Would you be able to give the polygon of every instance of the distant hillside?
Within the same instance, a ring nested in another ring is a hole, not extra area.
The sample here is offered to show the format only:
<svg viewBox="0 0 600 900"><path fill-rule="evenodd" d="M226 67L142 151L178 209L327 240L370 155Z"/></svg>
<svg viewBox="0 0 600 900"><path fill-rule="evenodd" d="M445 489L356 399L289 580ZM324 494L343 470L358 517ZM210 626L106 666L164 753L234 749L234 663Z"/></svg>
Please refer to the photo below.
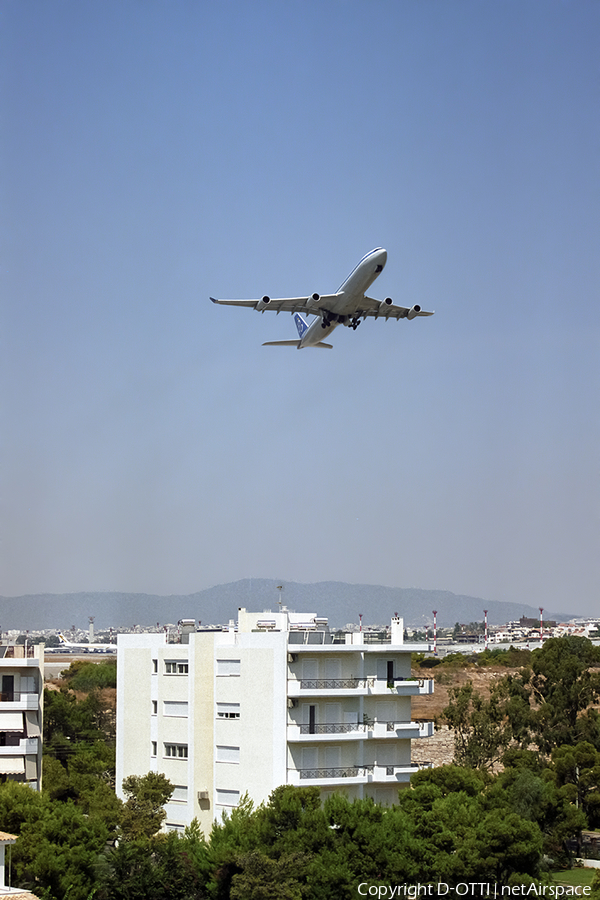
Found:
<svg viewBox="0 0 600 900"><path fill-rule="evenodd" d="M439 590L393 588L377 585L361 585L338 582L320 582L312 584L284 582L282 591L277 590L278 581L271 579L246 579L217 586L188 595L160 595L112 592L84 592L68 594L41 594L0 598L0 628L5 631L9 629L34 630L48 628L88 628L88 616L95 616L95 631L110 627L175 623L182 618L195 618L205 624L222 624L236 618L239 606L250 610L277 609L280 594L282 604L293 610L311 612L328 617L331 625L336 627L359 622L359 614L363 614L363 625L387 624L395 612L404 617L406 626L422 626L431 622L433 608L438 611L438 624L445 626L483 620L483 608L487 608L489 624L499 624L525 616L538 618L538 609L528 605L486 600ZM563 621L573 617L578 613L547 613L546 618Z"/></svg>

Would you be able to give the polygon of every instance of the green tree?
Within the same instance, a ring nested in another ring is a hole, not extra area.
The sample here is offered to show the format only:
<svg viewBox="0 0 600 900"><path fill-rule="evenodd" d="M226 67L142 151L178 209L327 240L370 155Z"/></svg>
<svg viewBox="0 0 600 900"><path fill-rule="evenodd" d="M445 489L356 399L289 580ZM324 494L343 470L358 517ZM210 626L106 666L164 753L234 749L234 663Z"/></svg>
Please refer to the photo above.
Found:
<svg viewBox="0 0 600 900"><path fill-rule="evenodd" d="M483 768L491 768L509 748L528 749L533 742L546 759L555 747L585 740L600 750L600 715L590 706L600 698L600 673L594 669L600 665L600 650L584 638L569 636L547 641L542 648L531 653L531 665L523 667L517 674L508 674L493 685L489 699L485 700L470 684L450 691L450 702L443 712L444 719L455 732L455 759L462 765Z"/></svg>
<svg viewBox="0 0 600 900"><path fill-rule="evenodd" d="M48 900L62 900L68 894L69 900L86 900L95 885L95 867L97 858L108 838L108 830L101 821L86 815L71 802L52 801L49 797L33 791L26 785L9 782L0 786L0 819L3 827L19 836L12 853L13 882L32 891Z"/></svg>
<svg viewBox="0 0 600 900"><path fill-rule="evenodd" d="M172 832L138 840L122 841L115 847L108 849L99 860L97 867L98 900L189 900L207 897L206 886L208 875L207 845L195 819L182 835Z"/></svg>
<svg viewBox="0 0 600 900"><path fill-rule="evenodd" d="M548 640L541 649L532 654L531 667L533 673L531 679L532 698L536 706L535 727L535 738L542 751L549 755L554 747L575 742L582 738L589 740L600 748L600 732L597 712L587 709L600 698L600 672L594 670L600 663L600 649L585 638L571 635Z"/></svg>
<svg viewBox="0 0 600 900"><path fill-rule="evenodd" d="M161 773L150 772L143 776L129 776L123 780L122 788L127 797L121 815L121 834L124 840L134 840L142 838L150 838L158 832L167 815L163 808L170 798L174 788L170 781Z"/></svg>
<svg viewBox="0 0 600 900"><path fill-rule="evenodd" d="M502 684L494 685L487 701L474 689L472 681L463 686L449 690L450 701L442 714L444 720L454 732L455 761L460 765L474 768L487 769L492 767L500 758L509 745L512 738L512 729L506 714L505 697Z"/></svg>
<svg viewBox="0 0 600 900"><path fill-rule="evenodd" d="M274 859L258 850L254 850L246 854L240 854L235 861L241 870L233 876L229 897L233 900L297 900L310 896L309 889L303 877L306 867L306 857L300 853L284 854Z"/></svg>
<svg viewBox="0 0 600 900"><path fill-rule="evenodd" d="M61 673L63 679L72 690L87 692L107 687L116 688L116 659L110 659L99 662L94 662L83 660L76 660L71 663L68 669Z"/></svg>
<svg viewBox="0 0 600 900"><path fill-rule="evenodd" d="M582 741L575 745L564 745L555 749L552 754L552 765L551 770L557 785L564 788L565 793L576 807L581 809L587 818L587 825L592 828L597 828L600 824L600 752L589 742Z"/></svg>

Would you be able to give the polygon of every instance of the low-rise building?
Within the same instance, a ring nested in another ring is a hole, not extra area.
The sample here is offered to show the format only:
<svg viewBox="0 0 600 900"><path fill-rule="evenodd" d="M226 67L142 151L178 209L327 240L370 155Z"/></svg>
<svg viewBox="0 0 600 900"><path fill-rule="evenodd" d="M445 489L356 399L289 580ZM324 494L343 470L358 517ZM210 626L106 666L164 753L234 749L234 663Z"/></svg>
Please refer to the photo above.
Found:
<svg viewBox="0 0 600 900"><path fill-rule="evenodd" d="M278 612L250 613L240 608L237 628L232 622L228 630L196 631L193 624L184 629L177 644L168 634L118 635L117 698L117 793L126 775L163 772L176 787L167 808L167 827L181 828L197 817L205 832L222 811L234 808L246 792L256 804L266 800L277 785L318 785L323 796L332 791L344 791L350 798L370 796L382 804L396 801L398 786L407 785L416 767L411 763L411 739L433 734L433 723L411 721L411 695L433 693L433 680L411 677L411 651L422 651L424 646L403 644L403 620L395 616L386 637L371 643L367 632L333 634L317 615L294 614L284 608Z"/></svg>

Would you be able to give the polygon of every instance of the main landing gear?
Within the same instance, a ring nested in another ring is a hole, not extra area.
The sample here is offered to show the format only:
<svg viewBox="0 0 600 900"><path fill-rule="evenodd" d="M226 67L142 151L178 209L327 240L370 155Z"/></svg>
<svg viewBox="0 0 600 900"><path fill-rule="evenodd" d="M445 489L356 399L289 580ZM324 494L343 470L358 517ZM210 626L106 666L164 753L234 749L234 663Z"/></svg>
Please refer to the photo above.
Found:
<svg viewBox="0 0 600 900"><path fill-rule="evenodd" d="M350 320L350 327L354 330L356 330L361 321L359 318L355 317Z"/></svg>
<svg viewBox="0 0 600 900"><path fill-rule="evenodd" d="M322 319L321 326L324 330L334 323L347 324L347 316L342 315L338 315L330 313L324 313ZM355 328L357 326L353 325L351 326ZM356 319L351 321L357 321Z"/></svg>

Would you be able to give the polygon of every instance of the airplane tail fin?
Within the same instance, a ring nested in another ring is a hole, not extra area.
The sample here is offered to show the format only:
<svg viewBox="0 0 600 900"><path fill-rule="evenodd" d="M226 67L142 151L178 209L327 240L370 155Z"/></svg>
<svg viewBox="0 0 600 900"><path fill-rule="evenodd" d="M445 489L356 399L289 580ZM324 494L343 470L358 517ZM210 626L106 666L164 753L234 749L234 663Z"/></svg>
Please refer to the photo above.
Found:
<svg viewBox="0 0 600 900"><path fill-rule="evenodd" d="M304 319L299 313L295 313L293 317L296 325L299 337L301 340L304 335L308 329L308 324Z"/></svg>
<svg viewBox="0 0 600 900"><path fill-rule="evenodd" d="M272 341L263 343L263 346L293 346L298 348L304 335L308 329L308 324L299 313L295 313L294 318L300 340L290 340ZM322 342L310 346L321 348L332 349L332 345Z"/></svg>

